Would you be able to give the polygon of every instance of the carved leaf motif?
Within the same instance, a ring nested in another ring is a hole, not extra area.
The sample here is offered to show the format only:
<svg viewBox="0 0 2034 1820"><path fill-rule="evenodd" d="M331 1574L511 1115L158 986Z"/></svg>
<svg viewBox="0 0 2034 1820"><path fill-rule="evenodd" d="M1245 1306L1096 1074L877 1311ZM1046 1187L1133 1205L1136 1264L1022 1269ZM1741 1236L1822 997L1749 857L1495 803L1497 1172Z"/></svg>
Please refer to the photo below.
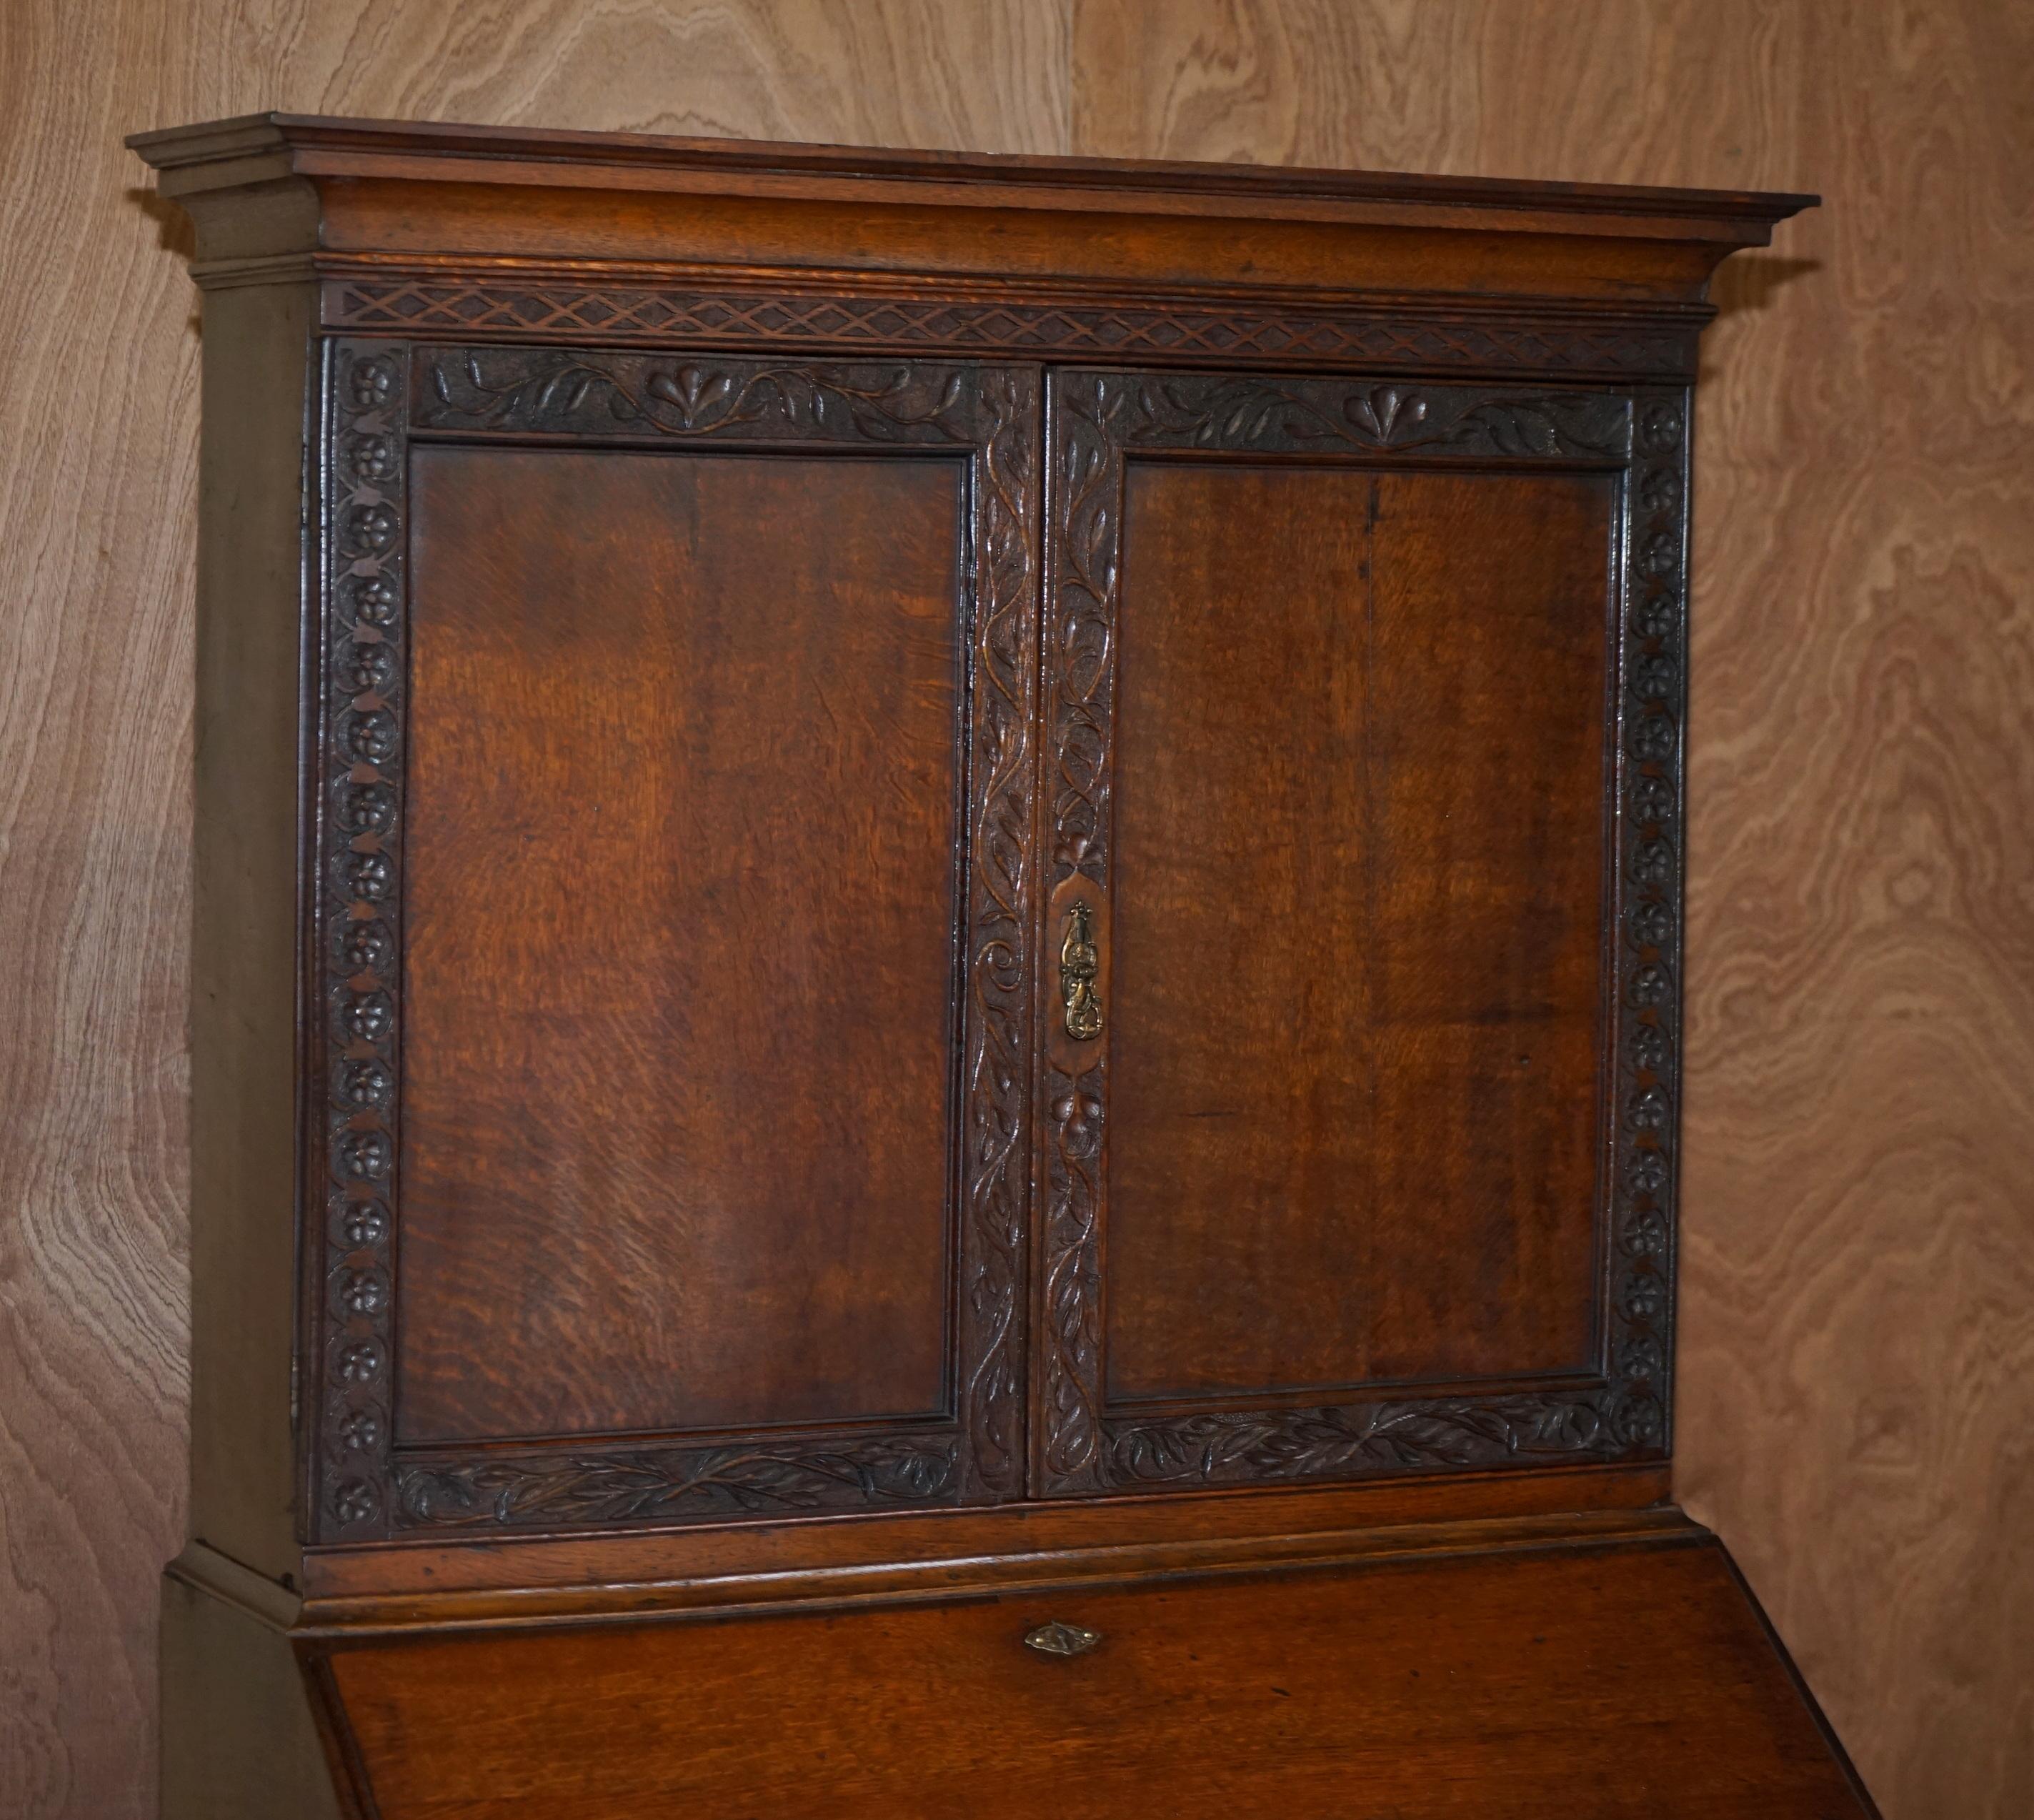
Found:
<svg viewBox="0 0 2034 1820"><path fill-rule="evenodd" d="M1388 441L1403 412L1407 422L1417 423L1427 415L1426 401L1416 395L1402 394L1394 387L1379 387L1366 395L1353 396L1344 406L1345 415L1379 441Z"/></svg>
<svg viewBox="0 0 2034 1820"><path fill-rule="evenodd" d="M1608 392L1529 393L1442 387L1416 394L1389 385L1363 388L1353 381L1194 376L1158 381L1130 381L1110 426L1129 445L1300 452L1310 448L1383 449L1409 454L1494 456L1515 460L1578 459L1623 461L1629 455L1631 436L1630 400Z"/></svg>
<svg viewBox="0 0 2034 1820"><path fill-rule="evenodd" d="M647 1521L681 1516L810 1511L877 1503L921 1503L939 1500L952 1488L956 1471L956 1443L884 1441L811 1450L731 1447L585 1454L407 1469L398 1477L403 1514L411 1523L428 1526L546 1525Z"/></svg>
<svg viewBox="0 0 2034 1820"><path fill-rule="evenodd" d="M979 375L981 482L976 490L976 539L979 556L973 658L974 767L970 914L974 936L966 1044L968 1149L964 1187L969 1212L966 1355L973 1362L966 1390L970 1472L990 1492L1013 1495L1022 1489L1024 1443L1023 1298L1029 1214L1028 945L1031 924L1033 794L1030 730L1035 707L1033 529L1038 495L1039 396L1036 373L993 370ZM940 395L942 418L963 408L962 374L955 372Z"/></svg>
<svg viewBox="0 0 2034 1820"><path fill-rule="evenodd" d="M1566 454L1621 455L1619 433L1624 428L1622 412L1604 413L1600 400L1539 397L1496 400L1474 407L1457 420L1454 437L1461 442L1480 442L1496 454L1510 456L1557 456Z"/></svg>
<svg viewBox="0 0 2034 1820"><path fill-rule="evenodd" d="M431 427L468 426L541 433L596 433L601 416L658 434L683 437L767 433L828 441L970 444L976 440L972 394L963 369L894 362L824 364L687 361L673 365L655 356L513 347L494 351L467 349L431 359L430 392L418 421Z"/></svg>
<svg viewBox="0 0 2034 1820"><path fill-rule="evenodd" d="M1350 1407L1196 1414L1159 1422L1112 1421L1109 1425L1111 1464L1124 1479L1145 1483L1304 1478L1342 1475L1366 1469L1465 1468L1502 1465L1522 1458L1615 1454L1622 1449L1597 1404L1586 1397L1501 1398L1486 1404L1453 1401L1383 1403Z"/></svg>
<svg viewBox="0 0 2034 1820"><path fill-rule="evenodd" d="M1076 871L1099 880L1106 876L1110 842L1109 779L1122 467L1120 426L1152 409L1145 383L1109 374L1064 373L1056 382L1059 430L1049 615L1049 684L1046 702L1052 885ZM1049 1486L1056 1490L1100 1488L1105 1482L1099 1424L1101 1149L1107 1094L1105 1056L1077 1079L1049 1063L1041 1071L1045 1188L1039 1454Z"/></svg>

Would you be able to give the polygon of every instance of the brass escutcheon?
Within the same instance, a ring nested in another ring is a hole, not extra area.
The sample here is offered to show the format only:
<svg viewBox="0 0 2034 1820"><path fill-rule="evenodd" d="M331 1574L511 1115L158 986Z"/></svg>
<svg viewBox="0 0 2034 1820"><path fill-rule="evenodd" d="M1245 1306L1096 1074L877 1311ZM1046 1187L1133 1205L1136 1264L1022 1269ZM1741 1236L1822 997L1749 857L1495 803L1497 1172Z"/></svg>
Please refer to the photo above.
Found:
<svg viewBox="0 0 2034 1820"><path fill-rule="evenodd" d="M1042 1653L1064 1657L1078 1655L1094 1649L1102 1640L1100 1632L1056 1620L1037 1627L1026 1633L1023 1640L1026 1646Z"/></svg>
<svg viewBox="0 0 2034 1820"><path fill-rule="evenodd" d="M1060 983L1066 1034L1077 1041L1088 1041L1101 1035L1105 1019L1096 987L1099 959L1092 940L1090 906L1086 901L1076 901L1072 906L1060 954Z"/></svg>

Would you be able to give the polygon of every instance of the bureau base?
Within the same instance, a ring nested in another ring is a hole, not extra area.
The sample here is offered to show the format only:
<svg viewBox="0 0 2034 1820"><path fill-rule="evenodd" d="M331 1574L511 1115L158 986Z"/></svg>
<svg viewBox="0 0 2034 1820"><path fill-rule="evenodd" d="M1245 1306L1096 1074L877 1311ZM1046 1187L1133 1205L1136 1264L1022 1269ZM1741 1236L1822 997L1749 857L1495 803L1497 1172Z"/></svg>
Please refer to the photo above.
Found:
<svg viewBox="0 0 2034 1820"><path fill-rule="evenodd" d="M171 1739L168 1815L239 1820L343 1812L362 1820L614 1820L667 1812L766 1818L820 1812L846 1820L1113 1820L1120 1816L1444 1820L1852 1820L1875 1811L1720 1542L1691 1525L1658 1536L1386 1555L1358 1564L1187 1575L1132 1586L1090 1582L933 1602L790 1604L775 1611L472 1627L276 1628L208 1591L172 1588L172 1659L244 1657L236 1670L266 1686L262 1736ZM1073 1655L1049 1654L1025 1639L1056 1621L1099 1639ZM347 1806L335 1809L305 1745L321 1729ZM298 1711L281 1711L288 1650L302 1670Z"/></svg>

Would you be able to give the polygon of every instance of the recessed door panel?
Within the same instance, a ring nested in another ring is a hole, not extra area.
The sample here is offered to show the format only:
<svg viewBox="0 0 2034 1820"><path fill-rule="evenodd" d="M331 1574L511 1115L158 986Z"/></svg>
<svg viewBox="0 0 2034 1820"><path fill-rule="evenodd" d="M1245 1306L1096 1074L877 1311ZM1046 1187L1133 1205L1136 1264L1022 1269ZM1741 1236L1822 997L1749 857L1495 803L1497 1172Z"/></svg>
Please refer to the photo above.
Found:
<svg viewBox="0 0 2034 1820"><path fill-rule="evenodd" d="M1375 1289L1366 1374L1384 1383L1589 1372L1594 1368L1598 1292L1595 1251L1604 1092L1601 1059L1606 1009L1608 555L1617 497L1612 476L1435 474L1380 475L1374 483L1368 625L1370 927L1364 976L1374 1072L1369 1241L1361 1269Z"/></svg>
<svg viewBox="0 0 2034 1820"><path fill-rule="evenodd" d="M959 462L447 448L417 453L404 1123L404 1283L398 1439L418 1442L932 1417L947 1408L955 851L959 728Z"/></svg>
<svg viewBox="0 0 2034 1820"><path fill-rule="evenodd" d="M1106 1357L1110 1401L1344 1382L1364 1378L1376 1312L1370 1250L1375 1083L1367 967L1374 947L1368 807L1365 593L1371 479L1329 470L1132 463L1128 481L1117 704Z"/></svg>
<svg viewBox="0 0 2034 1820"><path fill-rule="evenodd" d="M1117 715L1107 1379L1111 1402L1231 1392L1328 1392L1364 1384L1587 1369L1592 1347L1602 891L1605 554L1613 491L1604 478L1132 463L1128 479Z"/></svg>

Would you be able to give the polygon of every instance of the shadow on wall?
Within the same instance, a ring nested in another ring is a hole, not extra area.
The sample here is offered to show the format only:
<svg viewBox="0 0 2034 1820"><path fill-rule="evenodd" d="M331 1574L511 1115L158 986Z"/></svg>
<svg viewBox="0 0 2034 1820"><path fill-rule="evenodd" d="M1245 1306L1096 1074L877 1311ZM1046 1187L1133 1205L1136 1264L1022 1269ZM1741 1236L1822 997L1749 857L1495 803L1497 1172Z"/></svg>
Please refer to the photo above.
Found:
<svg viewBox="0 0 2034 1820"><path fill-rule="evenodd" d="M1709 294L1721 317L1738 313L1762 310L1769 306L1780 290L1798 279L1822 268L1822 261L1746 253L1729 259L1717 274Z"/></svg>
<svg viewBox="0 0 2034 1820"><path fill-rule="evenodd" d="M196 227L191 217L178 205L159 196L152 189L135 186L123 190L124 197L137 206L156 223L158 246L187 262L196 260ZM202 334L202 312L200 307L193 307L187 319L187 326L193 335Z"/></svg>
<svg viewBox="0 0 2034 1820"><path fill-rule="evenodd" d="M1822 269L1822 261L1739 253L1726 261L1713 279L1709 297L1717 310L1719 323L1735 315L1761 312L1770 307L1781 291L1796 280ZM1711 355L1715 344L1706 334L1702 340L1698 385L1708 385L1717 373Z"/></svg>
<svg viewBox="0 0 2034 1820"><path fill-rule="evenodd" d="M158 195L152 189L135 186L123 191L125 199L136 205L157 224L159 246L190 261L196 257L195 227L191 217L178 205Z"/></svg>

